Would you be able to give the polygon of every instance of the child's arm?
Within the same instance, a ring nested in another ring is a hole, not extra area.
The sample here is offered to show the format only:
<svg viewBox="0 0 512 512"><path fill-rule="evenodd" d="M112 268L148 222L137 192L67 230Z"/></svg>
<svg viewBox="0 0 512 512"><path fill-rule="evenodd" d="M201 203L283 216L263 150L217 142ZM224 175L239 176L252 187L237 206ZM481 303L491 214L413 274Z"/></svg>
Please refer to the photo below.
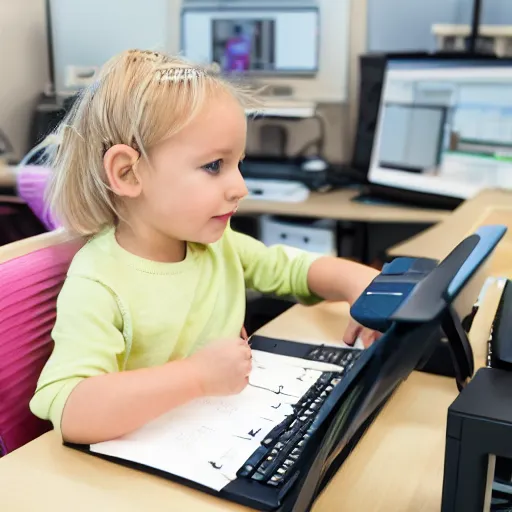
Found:
<svg viewBox="0 0 512 512"><path fill-rule="evenodd" d="M169 410L201 396L202 391L198 380L191 377L194 373L189 360L181 360L158 367L100 375L82 380L78 383L69 396L62 413L61 430L63 439L70 442L90 444L116 438L134 430Z"/></svg>
<svg viewBox="0 0 512 512"><path fill-rule="evenodd" d="M352 304L379 272L374 269L346 259L317 255L284 246L278 246L267 247L261 242L243 234L230 232L244 270L244 274L247 286L263 293L274 293L278 295L295 295L304 302L315 302L321 299L340 301L347 301Z"/></svg>
<svg viewBox="0 0 512 512"><path fill-rule="evenodd" d="M210 395L225 395L239 392L245 387L251 366L250 357L250 350L246 341L235 339L220 342L208 347L187 359L168 363L158 367L101 375L83 380L77 385L68 398L63 412L61 425L62 435L66 441L89 444L115 438L133 431L168 411L199 397Z"/></svg>
<svg viewBox="0 0 512 512"><path fill-rule="evenodd" d="M379 272L373 268L340 258L328 257L321 257L313 262L309 269L307 278L308 286L313 293L327 300L334 301L344 301L353 304ZM343 341L352 346L359 337L362 341L364 346L368 347L379 337L380 333L370 330L351 320L343 336Z"/></svg>
<svg viewBox="0 0 512 512"><path fill-rule="evenodd" d="M263 243L245 235L231 231L229 234L232 238L244 270L244 274L247 286L264 293L274 293L278 295L294 295L304 303L314 303L322 299L337 301L346 301L352 304L379 273L374 269L345 259L316 255L283 246L266 247ZM380 334L365 328L355 322L351 321L343 336L343 341L352 345L360 336L365 346L369 346Z"/></svg>
<svg viewBox="0 0 512 512"><path fill-rule="evenodd" d="M130 432L172 408L204 395L228 394L239 392L247 383L247 376L250 370L250 349L246 341L238 339L214 343L186 360L172 362L146 369L125 371L124 362L129 351L130 333L129 317L120 312L127 309L118 302L112 292L100 284L88 279L75 277L67 279L58 299L57 319L53 333L55 348L40 377L36 392L30 404L32 412L39 417L50 420L66 441L87 444L108 440Z"/></svg>
<svg viewBox="0 0 512 512"><path fill-rule="evenodd" d="M331 257L321 257L314 261L309 268L307 276L308 286L313 293L327 300L334 301L344 301L353 304L370 283L380 272L370 267L346 259Z"/></svg>

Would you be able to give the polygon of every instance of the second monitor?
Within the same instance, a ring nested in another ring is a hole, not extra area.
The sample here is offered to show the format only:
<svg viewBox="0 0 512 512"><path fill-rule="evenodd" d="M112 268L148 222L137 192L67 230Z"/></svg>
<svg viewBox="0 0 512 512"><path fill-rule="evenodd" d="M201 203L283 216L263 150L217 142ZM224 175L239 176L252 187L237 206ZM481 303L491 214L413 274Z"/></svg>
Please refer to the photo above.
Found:
<svg viewBox="0 0 512 512"><path fill-rule="evenodd" d="M439 56L414 59L389 59L387 66L368 178L371 184L389 187L401 195L413 192L448 198L460 201L471 197L484 188L512 188L512 73L512 61L488 58L444 58Z"/></svg>
<svg viewBox="0 0 512 512"><path fill-rule="evenodd" d="M295 75L314 75L318 69L318 29L319 19L318 8L311 2L301 4L297 2L293 6L274 1L270 6L261 2L253 7L249 5L220 8L217 3L211 6L207 3L197 6L193 4L185 4L182 10L181 49L185 57L193 61L208 64L214 62L220 65L223 73L228 74L272 75L276 74Z"/></svg>

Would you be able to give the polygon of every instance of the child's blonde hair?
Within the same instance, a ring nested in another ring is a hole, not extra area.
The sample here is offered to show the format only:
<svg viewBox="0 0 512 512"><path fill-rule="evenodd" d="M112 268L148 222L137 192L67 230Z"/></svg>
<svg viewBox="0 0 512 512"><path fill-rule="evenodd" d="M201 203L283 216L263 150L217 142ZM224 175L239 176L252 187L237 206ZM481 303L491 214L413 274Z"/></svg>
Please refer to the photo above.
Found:
<svg viewBox="0 0 512 512"><path fill-rule="evenodd" d="M84 90L66 118L57 129L58 143L48 148L47 163L53 169L52 178L47 191L47 201L54 214L67 230L86 236L97 233L106 227L114 225L119 215L114 195L110 189L103 165L103 157L107 149L116 144L125 144L136 148L143 158L147 158L148 151L156 144L180 131L190 122L215 91L222 90L233 94L245 108L254 105L255 97L245 89L228 82L212 71L188 63L184 60L149 51L129 50L113 58L103 67L95 83Z"/></svg>

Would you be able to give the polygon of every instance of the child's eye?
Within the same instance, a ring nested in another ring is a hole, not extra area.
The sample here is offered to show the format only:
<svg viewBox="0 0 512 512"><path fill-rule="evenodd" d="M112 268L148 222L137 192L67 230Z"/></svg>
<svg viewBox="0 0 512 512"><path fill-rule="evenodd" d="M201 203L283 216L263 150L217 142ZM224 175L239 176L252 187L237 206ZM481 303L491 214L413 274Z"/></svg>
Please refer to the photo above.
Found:
<svg viewBox="0 0 512 512"><path fill-rule="evenodd" d="M217 174L220 172L222 164L222 158L217 160L209 163L202 166L203 169L212 174Z"/></svg>

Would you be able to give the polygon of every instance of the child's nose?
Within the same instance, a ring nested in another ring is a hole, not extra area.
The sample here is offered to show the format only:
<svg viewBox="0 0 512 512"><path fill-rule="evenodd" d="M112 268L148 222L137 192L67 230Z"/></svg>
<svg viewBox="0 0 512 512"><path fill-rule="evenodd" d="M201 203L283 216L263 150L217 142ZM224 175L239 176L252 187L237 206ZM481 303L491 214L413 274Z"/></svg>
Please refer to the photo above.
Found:
<svg viewBox="0 0 512 512"><path fill-rule="evenodd" d="M233 180L227 194L228 201L232 201L239 200L243 198L248 195L248 190L244 180L239 170L234 175Z"/></svg>

